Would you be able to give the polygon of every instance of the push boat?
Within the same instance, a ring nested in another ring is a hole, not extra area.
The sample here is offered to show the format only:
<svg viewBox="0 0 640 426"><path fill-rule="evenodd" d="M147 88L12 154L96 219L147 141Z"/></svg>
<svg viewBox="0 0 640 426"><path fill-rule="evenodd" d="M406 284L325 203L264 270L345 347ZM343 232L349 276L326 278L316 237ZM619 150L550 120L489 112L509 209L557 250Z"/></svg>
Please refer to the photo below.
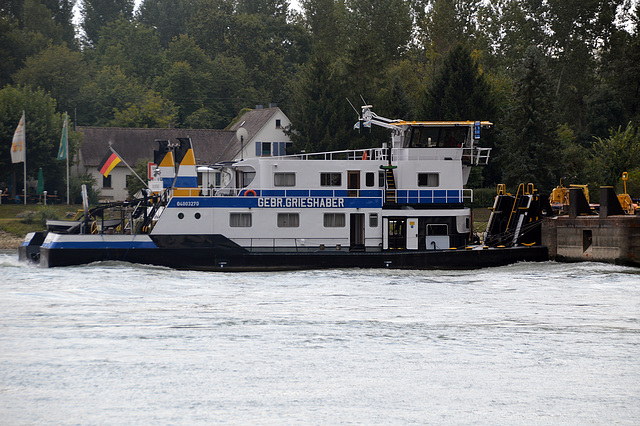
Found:
<svg viewBox="0 0 640 426"><path fill-rule="evenodd" d="M139 199L118 205L113 204L85 210L84 218L66 226L53 222L47 232L28 234L20 248L20 259L36 261L43 267L69 266L109 260L158 265L180 269L215 271L251 271L335 268L470 269L504 265L520 261L545 261L548 257L546 247L540 245L540 216L537 192L531 188L515 195L498 194L484 238L485 245L472 230L471 210L468 206L473 200L473 190L464 188L472 168L488 164L491 149L479 146L482 131L493 124L486 121L407 121L380 117L365 105L354 128L377 126L390 130L390 141L377 148L248 158L205 167L221 175L218 186L199 184L198 169L190 139L181 137L176 145L162 140L155 154L157 167L148 188ZM110 219L105 219L108 208L112 211Z"/></svg>

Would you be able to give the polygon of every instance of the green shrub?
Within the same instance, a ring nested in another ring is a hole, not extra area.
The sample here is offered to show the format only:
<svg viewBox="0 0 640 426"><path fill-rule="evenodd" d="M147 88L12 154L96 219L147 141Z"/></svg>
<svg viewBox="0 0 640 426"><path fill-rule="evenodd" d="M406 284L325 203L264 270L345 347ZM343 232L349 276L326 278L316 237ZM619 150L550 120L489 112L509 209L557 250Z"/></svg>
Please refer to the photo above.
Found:
<svg viewBox="0 0 640 426"><path fill-rule="evenodd" d="M38 211L38 215L40 222L42 226L46 226L46 221L52 219L50 220L55 220L59 219L59 216L55 208L48 206L44 206Z"/></svg>
<svg viewBox="0 0 640 426"><path fill-rule="evenodd" d="M26 224L33 224L36 216L36 213L33 211L25 211L19 214L18 213L17 218L19 218L21 223Z"/></svg>

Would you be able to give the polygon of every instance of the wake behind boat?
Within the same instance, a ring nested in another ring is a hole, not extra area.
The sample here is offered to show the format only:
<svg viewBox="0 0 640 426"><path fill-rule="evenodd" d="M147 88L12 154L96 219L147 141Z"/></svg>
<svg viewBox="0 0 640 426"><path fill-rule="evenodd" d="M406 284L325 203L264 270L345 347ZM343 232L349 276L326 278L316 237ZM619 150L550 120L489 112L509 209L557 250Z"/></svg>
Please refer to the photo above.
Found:
<svg viewBox="0 0 640 426"><path fill-rule="evenodd" d="M219 176L219 185L199 184L198 169L190 140L183 137L175 147L163 140L155 156L159 159L150 188L141 198L125 205L107 206L121 211L105 220L106 205L87 212L82 222L66 227L54 222L46 235L35 233L27 235L20 251L21 259L36 259L45 267L74 265L103 260L115 260L167 266L174 268L218 271L275 270L363 267L369 268L464 269L503 265L524 260L539 261L548 259L546 247L540 245L541 199L531 185L523 188L516 197L500 197L500 203L509 202L509 211L494 208L486 240L495 247L479 244L472 229L470 204L474 192L464 187L472 167L487 165L491 149L479 146L481 130L493 124L485 121L443 121L437 122L393 120L376 115L369 106L364 106L358 126L377 125L390 130L391 140L380 147L366 149L252 158L204 167L201 175L213 170Z"/></svg>

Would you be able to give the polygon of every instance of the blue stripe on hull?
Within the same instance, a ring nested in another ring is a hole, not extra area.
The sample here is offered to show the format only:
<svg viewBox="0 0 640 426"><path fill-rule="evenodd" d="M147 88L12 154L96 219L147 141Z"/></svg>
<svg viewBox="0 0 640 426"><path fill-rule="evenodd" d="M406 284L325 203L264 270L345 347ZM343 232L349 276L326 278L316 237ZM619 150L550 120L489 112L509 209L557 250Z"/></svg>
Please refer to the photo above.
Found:
<svg viewBox="0 0 640 426"><path fill-rule="evenodd" d="M151 241L114 241L102 240L100 241L55 241L43 244L42 247L52 249L157 249L157 246Z"/></svg>
<svg viewBox="0 0 640 426"><path fill-rule="evenodd" d="M336 207L335 203L327 204L327 200L333 200L340 199L340 208L381 208L384 202L382 190L360 190L360 197L348 197L348 190L257 190L255 196L252 191L247 195L236 196L224 197L183 197L173 198L169 204L168 208L204 208L211 207L234 208L259 208L265 205L258 199L282 200L281 204L269 201L265 207L304 208L317 208ZM464 202L463 191L457 190L397 190L397 204L460 204ZM302 204L285 202L292 199L305 200ZM324 204L320 205L315 200L325 200Z"/></svg>
<svg viewBox="0 0 640 426"><path fill-rule="evenodd" d="M277 207L286 208L326 208L330 207L351 208L381 208L383 203L383 198L365 198L361 197L357 198L339 198L342 204L338 206L334 203L338 200L338 197L273 197L247 196L243 197L174 197L169 203L168 208L260 208L264 207L259 204L259 199L264 200L269 200L267 209L277 205L270 200L283 199L283 203ZM288 204L284 201L293 199L300 200L305 200L304 204L296 203ZM328 206L328 199L333 205Z"/></svg>

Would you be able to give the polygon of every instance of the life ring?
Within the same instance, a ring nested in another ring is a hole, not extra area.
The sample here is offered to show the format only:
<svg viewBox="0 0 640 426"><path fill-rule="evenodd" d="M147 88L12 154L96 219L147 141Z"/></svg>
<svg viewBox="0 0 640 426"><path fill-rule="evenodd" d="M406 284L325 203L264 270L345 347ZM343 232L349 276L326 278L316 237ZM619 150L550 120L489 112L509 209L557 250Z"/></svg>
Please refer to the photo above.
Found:
<svg viewBox="0 0 640 426"><path fill-rule="evenodd" d="M252 195L253 196L257 196L256 192L254 190L250 189L251 190L246 190L244 194L244 196Z"/></svg>

